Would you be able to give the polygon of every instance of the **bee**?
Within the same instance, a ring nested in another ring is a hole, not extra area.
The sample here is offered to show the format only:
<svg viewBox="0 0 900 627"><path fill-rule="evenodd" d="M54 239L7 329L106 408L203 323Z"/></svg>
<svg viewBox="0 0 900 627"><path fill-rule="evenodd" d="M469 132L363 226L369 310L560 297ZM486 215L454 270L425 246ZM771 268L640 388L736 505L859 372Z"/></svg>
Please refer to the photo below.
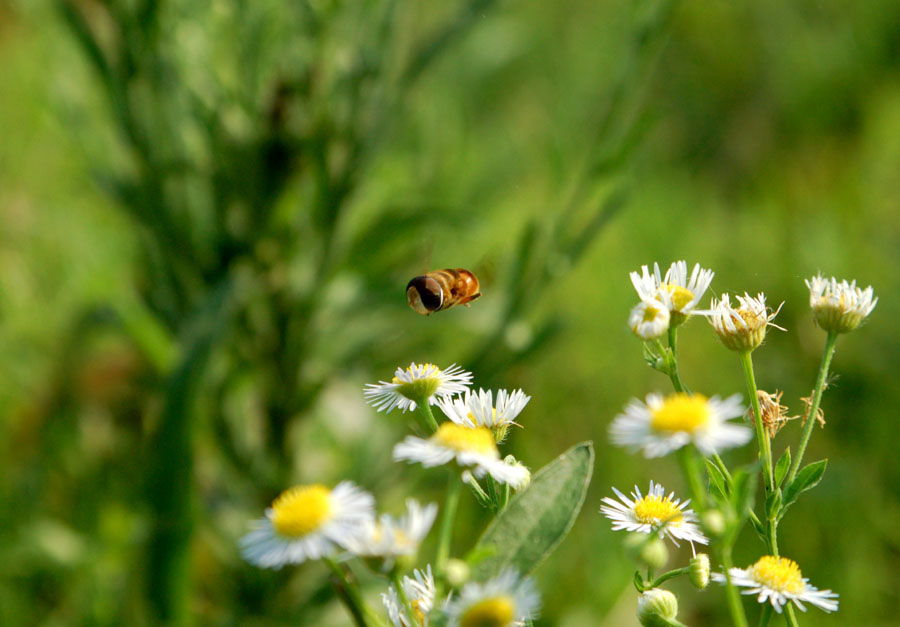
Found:
<svg viewBox="0 0 900 627"><path fill-rule="evenodd" d="M473 273L461 268L432 271L415 277L409 281L406 292L409 306L419 314L426 315L458 305L466 305L480 297L479 282Z"/></svg>

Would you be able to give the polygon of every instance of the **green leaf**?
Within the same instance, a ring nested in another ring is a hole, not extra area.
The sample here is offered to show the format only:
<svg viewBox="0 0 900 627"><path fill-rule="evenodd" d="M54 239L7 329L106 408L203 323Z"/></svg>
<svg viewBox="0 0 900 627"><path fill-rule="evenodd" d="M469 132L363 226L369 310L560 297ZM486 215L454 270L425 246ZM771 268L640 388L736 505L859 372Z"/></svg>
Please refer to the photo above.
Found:
<svg viewBox="0 0 900 627"><path fill-rule="evenodd" d="M779 518L786 512L789 506L795 502L801 493L815 487L821 480L824 474L827 463L827 459L814 462L809 464L799 471L794 480L785 488Z"/></svg>
<svg viewBox="0 0 900 627"><path fill-rule="evenodd" d="M475 550L492 545L496 551L473 568L473 581L484 581L499 574L505 567L512 567L524 575L531 572L542 560L554 550L571 529L584 501L593 470L594 453L592 442L583 442L575 446L535 473L530 485L515 497L488 527L476 545Z"/></svg>
<svg viewBox="0 0 900 627"><path fill-rule="evenodd" d="M787 473L791 463L791 456L790 447L787 447L781 457L776 464L774 471L775 477L775 485L780 486Z"/></svg>
<svg viewBox="0 0 900 627"><path fill-rule="evenodd" d="M726 479L718 467L714 463L707 459L704 459L707 471L711 484L715 486L723 500L728 498L727 484Z"/></svg>
<svg viewBox="0 0 900 627"><path fill-rule="evenodd" d="M739 519L744 521L753 505L753 498L756 485L756 472L749 472L747 468L739 468L732 474L732 491L730 497L731 503Z"/></svg>

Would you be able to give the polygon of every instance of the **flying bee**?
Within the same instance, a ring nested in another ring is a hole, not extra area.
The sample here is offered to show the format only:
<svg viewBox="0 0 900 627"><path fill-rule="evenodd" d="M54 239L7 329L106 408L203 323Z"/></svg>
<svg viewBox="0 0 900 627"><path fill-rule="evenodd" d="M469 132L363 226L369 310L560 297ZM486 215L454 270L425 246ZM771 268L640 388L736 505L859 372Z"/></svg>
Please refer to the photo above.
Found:
<svg viewBox="0 0 900 627"><path fill-rule="evenodd" d="M458 305L466 305L480 297L479 286L479 281L472 272L461 268L434 271L412 278L407 285L407 297L410 307L418 313L426 315Z"/></svg>

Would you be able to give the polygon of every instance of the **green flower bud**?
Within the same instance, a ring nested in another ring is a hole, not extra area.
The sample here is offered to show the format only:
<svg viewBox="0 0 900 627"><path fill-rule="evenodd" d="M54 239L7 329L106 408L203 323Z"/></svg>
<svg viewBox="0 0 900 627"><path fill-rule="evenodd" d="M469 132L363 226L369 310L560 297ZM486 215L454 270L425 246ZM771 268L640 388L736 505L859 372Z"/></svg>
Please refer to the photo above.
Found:
<svg viewBox="0 0 900 627"><path fill-rule="evenodd" d="M445 573L446 578L449 585L454 588L458 588L462 586L469 580L471 572L469 565L464 561L453 558L448 560Z"/></svg>
<svg viewBox="0 0 900 627"><path fill-rule="evenodd" d="M646 534L634 532L628 535L624 542L625 551L629 556L640 564L655 570L661 569L668 562L668 549L662 539L657 536L649 536Z"/></svg>
<svg viewBox="0 0 900 627"><path fill-rule="evenodd" d="M701 590L705 589L708 585L710 578L710 561L707 554L701 553L691 559L689 566L689 579L694 586Z"/></svg>
<svg viewBox="0 0 900 627"><path fill-rule="evenodd" d="M642 627L669 627L670 621L676 619L678 608L677 596L666 590L655 588L641 594L638 601L637 617Z"/></svg>
<svg viewBox="0 0 900 627"><path fill-rule="evenodd" d="M701 522L704 528L713 536L720 536L726 531L726 521L724 516L720 510L711 509L704 512L701 516Z"/></svg>

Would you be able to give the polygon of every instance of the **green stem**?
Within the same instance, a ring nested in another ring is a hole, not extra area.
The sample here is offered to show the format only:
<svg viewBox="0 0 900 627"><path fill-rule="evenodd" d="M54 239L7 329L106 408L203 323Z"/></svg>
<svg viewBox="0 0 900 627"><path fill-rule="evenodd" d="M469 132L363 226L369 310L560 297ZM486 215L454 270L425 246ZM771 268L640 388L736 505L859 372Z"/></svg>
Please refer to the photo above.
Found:
<svg viewBox="0 0 900 627"><path fill-rule="evenodd" d="M498 512L500 508L500 497L498 492L496 483L491 475L487 475L485 478L485 482L487 487L487 492L491 502L491 508L494 512Z"/></svg>
<svg viewBox="0 0 900 627"><path fill-rule="evenodd" d="M396 567L391 573L391 580L400 600L402 606L409 619L409 624L413 627L419 627L419 623L416 617L416 615L403 587L399 571Z"/></svg>
<svg viewBox="0 0 900 627"><path fill-rule="evenodd" d="M754 425L760 450L760 458L763 468L766 491L767 495L774 490L774 478L770 442L763 425L758 395L758 391L755 379L751 354L749 350L740 354L751 404Z"/></svg>
<svg viewBox="0 0 900 627"><path fill-rule="evenodd" d="M671 352L671 360L669 364L669 376L676 391L680 393L691 394L690 390L682 382L678 371L677 354L677 327L670 326L668 330L668 341Z"/></svg>
<svg viewBox="0 0 900 627"><path fill-rule="evenodd" d="M723 461L720 457L718 453L714 452L712 457L715 463L718 468L723 474L727 481L729 488L730 488L732 482L732 478L730 473Z"/></svg>
<svg viewBox="0 0 900 627"><path fill-rule="evenodd" d="M666 572L658 577L649 584L648 589L657 588L661 583L678 576L689 574L690 567L685 567Z"/></svg>
<svg viewBox="0 0 900 627"><path fill-rule="evenodd" d="M416 401L417 407L424 418L427 426L431 429L432 433L436 432L438 429L438 424L435 419L432 411L427 399L421 402Z"/></svg>
<svg viewBox="0 0 900 627"><path fill-rule="evenodd" d="M687 479L692 496L694 504L700 514L706 509L706 492L701 481L696 462L697 453L692 444L679 448L678 455L679 462Z"/></svg>
<svg viewBox="0 0 900 627"><path fill-rule="evenodd" d="M449 558L452 531L462 483L457 473L451 472L446 495L435 563L436 575L441 578L444 576L447 562Z"/></svg>
<svg viewBox="0 0 900 627"><path fill-rule="evenodd" d="M369 624L365 616L369 610L364 602L356 585L350 581L342 568L331 558L327 557L323 557L323 561L331 571L335 580L333 583L338 594L346 606L353 619L357 627L368 627Z"/></svg>
<svg viewBox="0 0 900 627"><path fill-rule="evenodd" d="M827 338L811 403L806 424L803 431L797 453L787 478L785 485L789 485L795 478L798 472L810 438L820 404L834 351L837 337L836 332L829 332Z"/></svg>
<svg viewBox="0 0 900 627"><path fill-rule="evenodd" d="M766 603L763 607L760 615L759 624L758 622L759 627L766 627L770 622L773 611L773 607L770 603Z"/></svg>
<svg viewBox="0 0 900 627"><path fill-rule="evenodd" d="M785 607L785 613L784 611L785 619L786 623L791 627L800 627L796 617L793 606L792 604L788 603Z"/></svg>
<svg viewBox="0 0 900 627"><path fill-rule="evenodd" d="M731 579L730 569L733 567L733 564L730 545L721 547L721 559L723 564L726 583L726 594L733 624L737 627L748 627L748 623L741 600L740 596Z"/></svg>

